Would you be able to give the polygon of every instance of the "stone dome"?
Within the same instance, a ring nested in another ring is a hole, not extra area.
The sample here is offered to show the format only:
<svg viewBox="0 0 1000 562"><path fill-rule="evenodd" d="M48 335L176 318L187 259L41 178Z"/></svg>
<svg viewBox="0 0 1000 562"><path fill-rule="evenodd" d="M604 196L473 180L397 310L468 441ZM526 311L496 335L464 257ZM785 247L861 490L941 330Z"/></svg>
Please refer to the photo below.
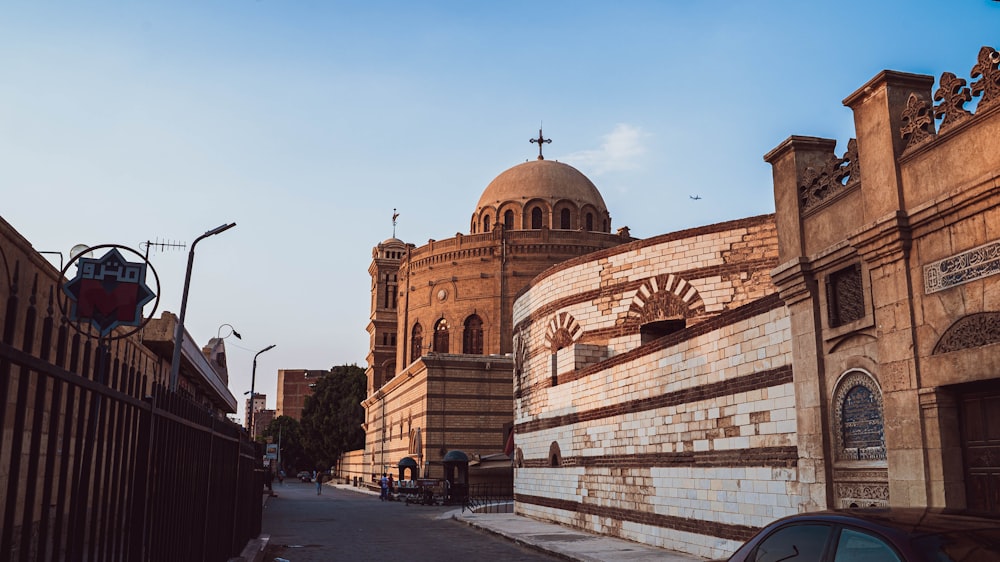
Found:
<svg viewBox="0 0 1000 562"><path fill-rule="evenodd" d="M601 216L608 212L602 196L594 184L581 172L569 165L555 161L541 159L526 162L513 167L498 175L484 190L477 205L476 214L481 213L485 208L496 209L506 202L516 202L520 203L533 199L542 199L551 204L564 200L573 202L577 207L592 206Z"/></svg>
<svg viewBox="0 0 1000 562"><path fill-rule="evenodd" d="M392 237L380 243L372 249L372 257L375 259L401 259L406 252L407 244L399 239Z"/></svg>

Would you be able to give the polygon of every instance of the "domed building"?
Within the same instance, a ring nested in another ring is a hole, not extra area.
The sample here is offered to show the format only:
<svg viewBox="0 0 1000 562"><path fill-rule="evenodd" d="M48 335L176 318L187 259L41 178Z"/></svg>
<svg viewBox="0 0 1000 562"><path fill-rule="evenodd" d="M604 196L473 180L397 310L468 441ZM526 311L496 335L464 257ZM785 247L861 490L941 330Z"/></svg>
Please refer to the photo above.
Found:
<svg viewBox="0 0 1000 562"><path fill-rule="evenodd" d="M471 233L491 232L498 222L507 230L549 229L609 232L611 220L601 194L590 180L575 168L559 162L540 159L520 164L502 173L489 184L481 196L471 222Z"/></svg>
<svg viewBox="0 0 1000 562"><path fill-rule="evenodd" d="M497 176L484 190L471 216L469 232L443 240L432 240L419 247L392 237L374 247L369 272L372 278L370 341L366 411L366 447L362 475L368 476L391 471L402 458L410 457L423 470L433 470L449 450L462 450L474 460L503 451L512 425L512 310L515 297L541 272L566 260L632 241L626 227L612 234L611 216L598 189L584 174L567 164L543 159L540 153L538 159L514 166Z"/></svg>

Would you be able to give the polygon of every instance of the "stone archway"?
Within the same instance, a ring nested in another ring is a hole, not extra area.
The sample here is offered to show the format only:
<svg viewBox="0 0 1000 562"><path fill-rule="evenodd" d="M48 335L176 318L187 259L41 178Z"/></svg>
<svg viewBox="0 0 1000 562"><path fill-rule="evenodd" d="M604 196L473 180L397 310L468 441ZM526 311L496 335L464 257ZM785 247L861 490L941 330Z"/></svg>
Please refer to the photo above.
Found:
<svg viewBox="0 0 1000 562"><path fill-rule="evenodd" d="M671 274L662 274L648 279L640 286L631 302L625 319L626 323L637 325L643 344L687 327L687 318L704 314L705 305L697 290L681 277Z"/></svg>

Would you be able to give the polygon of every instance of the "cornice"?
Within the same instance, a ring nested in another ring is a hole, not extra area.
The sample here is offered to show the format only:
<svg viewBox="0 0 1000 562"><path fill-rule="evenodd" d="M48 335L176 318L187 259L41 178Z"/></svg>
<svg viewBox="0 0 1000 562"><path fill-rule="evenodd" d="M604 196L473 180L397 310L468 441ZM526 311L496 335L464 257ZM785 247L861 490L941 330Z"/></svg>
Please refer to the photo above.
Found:
<svg viewBox="0 0 1000 562"><path fill-rule="evenodd" d="M882 265L902 259L908 254L912 241L911 231L908 215L901 210L890 214L849 236L849 241L856 249L864 261L874 265Z"/></svg>

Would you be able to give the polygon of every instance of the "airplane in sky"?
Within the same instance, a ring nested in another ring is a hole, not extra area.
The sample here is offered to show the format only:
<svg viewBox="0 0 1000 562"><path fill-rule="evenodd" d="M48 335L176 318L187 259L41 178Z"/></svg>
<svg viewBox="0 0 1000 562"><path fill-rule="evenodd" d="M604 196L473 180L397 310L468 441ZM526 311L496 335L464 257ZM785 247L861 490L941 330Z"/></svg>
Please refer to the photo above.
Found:
<svg viewBox="0 0 1000 562"><path fill-rule="evenodd" d="M693 200L700 200L702 199L700 195L694 195L692 196L688 196Z"/></svg>

